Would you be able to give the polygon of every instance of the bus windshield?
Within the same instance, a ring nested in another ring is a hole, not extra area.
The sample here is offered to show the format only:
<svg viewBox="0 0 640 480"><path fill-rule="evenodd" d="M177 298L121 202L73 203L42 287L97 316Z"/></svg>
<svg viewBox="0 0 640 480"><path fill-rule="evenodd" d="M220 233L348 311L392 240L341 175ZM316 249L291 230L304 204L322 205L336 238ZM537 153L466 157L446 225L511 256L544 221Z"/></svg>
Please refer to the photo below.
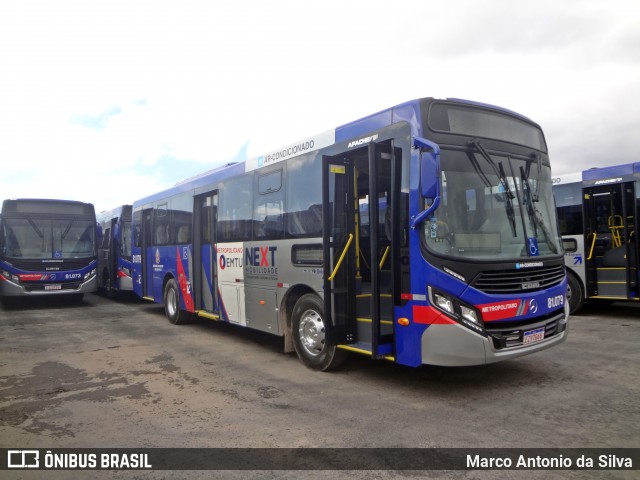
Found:
<svg viewBox="0 0 640 480"><path fill-rule="evenodd" d="M95 226L92 221L80 219L60 219L25 217L21 218L5 218L2 225L2 255L7 258L28 259L59 259L86 258L96 254L94 247Z"/></svg>
<svg viewBox="0 0 640 480"><path fill-rule="evenodd" d="M442 185L442 201L434 217L425 223L423 232L428 248L436 253L457 257L470 257L491 260L499 260L559 254L562 250L554 209L550 167L542 162L539 157L523 157L494 152L490 154L480 145L473 144L474 148L464 151L443 149L441 153Z"/></svg>

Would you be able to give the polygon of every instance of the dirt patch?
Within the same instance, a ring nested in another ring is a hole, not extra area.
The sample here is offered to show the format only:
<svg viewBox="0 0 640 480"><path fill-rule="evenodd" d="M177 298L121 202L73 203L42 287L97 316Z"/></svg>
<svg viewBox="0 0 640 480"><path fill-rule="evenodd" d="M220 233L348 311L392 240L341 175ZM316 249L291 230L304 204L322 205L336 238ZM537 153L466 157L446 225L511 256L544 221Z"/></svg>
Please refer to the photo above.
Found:
<svg viewBox="0 0 640 480"><path fill-rule="evenodd" d="M53 436L74 436L72 431L64 425L64 417L55 423L43 420L44 412L55 408L59 408L72 401L110 402L120 398L137 399L150 395L144 383L136 383L130 384L124 375L100 372L94 376L89 375L86 370L76 368L60 362L44 362L34 366L29 374L0 378L0 396L3 400L0 404L0 425L18 427L32 433L48 433Z"/></svg>

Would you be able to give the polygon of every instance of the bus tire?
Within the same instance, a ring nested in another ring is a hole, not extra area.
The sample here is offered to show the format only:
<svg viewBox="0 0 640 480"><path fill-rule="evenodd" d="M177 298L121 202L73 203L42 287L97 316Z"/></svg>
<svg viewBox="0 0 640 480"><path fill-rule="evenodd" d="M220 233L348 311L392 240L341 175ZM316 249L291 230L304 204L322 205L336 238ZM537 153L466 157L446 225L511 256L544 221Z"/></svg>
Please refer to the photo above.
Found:
<svg viewBox="0 0 640 480"><path fill-rule="evenodd" d="M582 287L581 283L576 275L570 272L567 272L568 281L567 294L567 300L569 304L570 311L571 315L581 309L584 304L585 298L584 291Z"/></svg>
<svg viewBox="0 0 640 480"><path fill-rule="evenodd" d="M174 279L169 279L164 288L163 299L165 313L170 323L177 325L188 323L191 318L191 314L185 311L180 308L181 302L180 291L176 282Z"/></svg>
<svg viewBox="0 0 640 480"><path fill-rule="evenodd" d="M307 366L315 370L328 371L340 365L346 357L346 352L326 343L326 335L330 325L324 321L324 303L316 294L304 294L296 303L292 312L292 332L294 348L301 361Z"/></svg>

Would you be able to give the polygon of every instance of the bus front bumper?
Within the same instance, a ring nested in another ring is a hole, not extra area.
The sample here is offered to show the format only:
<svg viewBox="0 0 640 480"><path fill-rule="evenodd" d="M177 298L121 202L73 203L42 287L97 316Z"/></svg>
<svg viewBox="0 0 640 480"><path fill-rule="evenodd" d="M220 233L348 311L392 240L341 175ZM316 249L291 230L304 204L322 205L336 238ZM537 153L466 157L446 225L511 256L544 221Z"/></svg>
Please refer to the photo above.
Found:
<svg viewBox="0 0 640 480"><path fill-rule="evenodd" d="M567 326L568 310L558 316L560 332L542 340L531 344L502 348L496 348L493 338L481 335L459 324L435 324L426 329L421 338L422 360L423 364L446 366L467 366L487 364L515 358L544 350L559 344L567 339Z"/></svg>
<svg viewBox="0 0 640 480"><path fill-rule="evenodd" d="M36 296L58 295L71 294L79 294L95 292L98 286L96 274L86 281L73 284L68 282L59 284L51 284L25 283L19 284L12 281L3 276L0 279L0 297L13 297Z"/></svg>

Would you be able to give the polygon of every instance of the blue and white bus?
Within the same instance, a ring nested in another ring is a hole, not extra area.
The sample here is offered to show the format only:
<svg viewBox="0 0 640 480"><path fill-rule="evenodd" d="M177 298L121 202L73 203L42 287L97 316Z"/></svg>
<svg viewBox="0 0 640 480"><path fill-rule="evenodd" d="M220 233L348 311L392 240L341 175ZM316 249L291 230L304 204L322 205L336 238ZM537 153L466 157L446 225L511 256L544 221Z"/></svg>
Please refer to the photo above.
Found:
<svg viewBox="0 0 640 480"><path fill-rule="evenodd" d="M43 295L72 295L78 300L82 299L84 293L96 291L97 285L96 277L97 261L97 230L95 210L92 204L75 201L38 199L4 200L0 217L0 295L4 300L13 297Z"/></svg>
<svg viewBox="0 0 640 480"><path fill-rule="evenodd" d="M131 217L132 205L123 205L111 210L102 212L96 216L101 229L101 237L98 252L98 289L109 296L121 291L133 291L131 272Z"/></svg>
<svg viewBox="0 0 640 480"><path fill-rule="evenodd" d="M196 315L284 336L285 351L296 351L302 362L313 369L326 370L338 365L349 351L408 365L473 365L495 362L543 350L565 340L568 311L565 296L567 289L562 247L553 200L551 169L542 128L526 117L498 107L461 100L425 98L404 103L246 161L229 164L133 203L132 275L136 294L163 305L172 323L183 323Z"/></svg>
<svg viewBox="0 0 640 480"><path fill-rule="evenodd" d="M578 311L586 300L623 301L639 301L640 297L638 286L640 269L635 227L638 223L640 188L640 162L585 170L578 173L554 177L554 193L556 198L560 228L563 239L569 286L569 302L572 312Z"/></svg>

